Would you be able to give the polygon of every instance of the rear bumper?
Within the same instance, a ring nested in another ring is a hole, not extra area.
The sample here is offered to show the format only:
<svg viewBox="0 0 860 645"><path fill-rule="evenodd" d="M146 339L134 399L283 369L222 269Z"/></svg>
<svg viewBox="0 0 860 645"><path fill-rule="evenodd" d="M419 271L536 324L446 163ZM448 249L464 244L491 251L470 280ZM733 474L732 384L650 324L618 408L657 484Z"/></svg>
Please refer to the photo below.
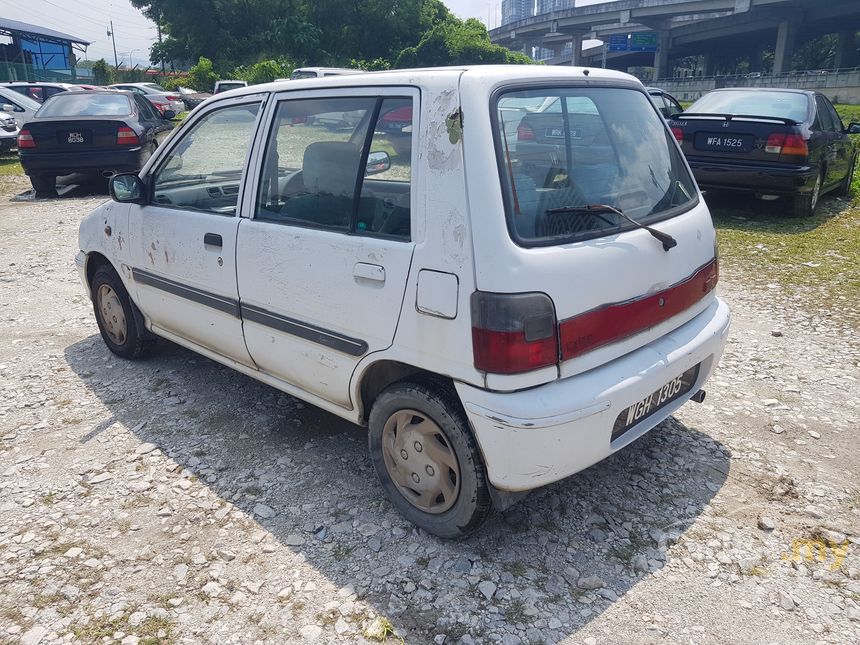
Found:
<svg viewBox="0 0 860 645"><path fill-rule="evenodd" d="M810 166L780 166L772 165L705 160L688 157L688 162L701 189L735 190L771 194L793 195L811 192L819 173L817 168Z"/></svg>
<svg viewBox="0 0 860 645"><path fill-rule="evenodd" d="M111 150L102 149L84 152L43 152L35 151L29 152L19 151L20 160L26 175L51 172L60 175L79 173L110 171L125 172L132 172L140 170L148 157L141 146L129 149Z"/></svg>
<svg viewBox="0 0 860 645"><path fill-rule="evenodd" d="M526 491L563 479L598 462L637 439L677 410L703 386L722 354L730 325L730 313L727 305L717 298L707 309L690 321L653 342L611 362L586 372L532 389L510 393L492 392L457 382L456 387L485 459L490 481L496 488L507 491ZM697 364L701 366L696 381L687 393L646 417L613 442L611 436L614 423L620 413Z"/></svg>

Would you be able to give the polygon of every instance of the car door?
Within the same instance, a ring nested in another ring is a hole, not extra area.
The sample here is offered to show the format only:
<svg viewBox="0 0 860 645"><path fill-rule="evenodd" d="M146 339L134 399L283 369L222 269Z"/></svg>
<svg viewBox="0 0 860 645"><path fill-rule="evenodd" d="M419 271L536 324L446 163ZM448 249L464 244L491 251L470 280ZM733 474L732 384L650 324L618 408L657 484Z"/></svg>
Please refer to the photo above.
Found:
<svg viewBox="0 0 860 645"><path fill-rule="evenodd" d="M264 94L221 101L186 124L145 178L149 192L148 204L132 206L129 218L132 271L138 307L149 317L156 332L173 339L193 344L247 365L253 364L244 343L239 312L235 260L235 250L239 211L252 143L258 126Z"/></svg>
<svg viewBox="0 0 860 645"><path fill-rule="evenodd" d="M271 119L265 147L258 151L262 169L255 188L252 218L240 221L237 249L237 270L246 345L258 368L302 390L346 408L352 408L348 386L356 365L366 354L390 347L396 330L414 248L411 231L414 194L412 141L419 101L417 90L410 88L353 89L282 93L270 106ZM385 126L385 114L407 108L407 119Z"/></svg>
<svg viewBox="0 0 860 645"><path fill-rule="evenodd" d="M845 131L845 127L838 113L828 98L822 96L835 128L835 132L834 143L836 150L835 156L838 167L834 181L842 181L850 169L853 161L854 147L850 139Z"/></svg>
<svg viewBox="0 0 860 645"><path fill-rule="evenodd" d="M820 123L822 132L821 141L822 149L820 157L826 164L826 173L823 181L825 186L829 186L839 180L843 175L840 168L839 151L840 145L837 137L842 132L837 133L837 125L833 120L829 108L829 103L823 95L815 95L817 116Z"/></svg>

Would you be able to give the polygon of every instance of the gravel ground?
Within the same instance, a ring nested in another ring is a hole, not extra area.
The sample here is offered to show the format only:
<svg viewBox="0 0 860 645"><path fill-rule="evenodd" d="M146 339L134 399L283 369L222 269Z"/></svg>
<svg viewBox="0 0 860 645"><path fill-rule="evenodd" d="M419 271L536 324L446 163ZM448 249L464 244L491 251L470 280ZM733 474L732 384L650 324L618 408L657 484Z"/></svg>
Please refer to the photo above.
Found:
<svg viewBox="0 0 860 645"><path fill-rule="evenodd" d="M165 341L143 362L120 361L104 347L73 267L78 220L105 197L74 195L51 201L10 202L27 182L15 177L0 184L0 395L0 643L107 642L290 642L527 643L847 643L860 641L860 462L853 433L860 399L860 350L855 329L824 311L806 312L777 285L747 288L742 267L732 267L719 287L736 317L729 345L703 405L691 404L622 453L564 482L536 492L464 543L443 542L413 528L381 496L360 429Z"/></svg>

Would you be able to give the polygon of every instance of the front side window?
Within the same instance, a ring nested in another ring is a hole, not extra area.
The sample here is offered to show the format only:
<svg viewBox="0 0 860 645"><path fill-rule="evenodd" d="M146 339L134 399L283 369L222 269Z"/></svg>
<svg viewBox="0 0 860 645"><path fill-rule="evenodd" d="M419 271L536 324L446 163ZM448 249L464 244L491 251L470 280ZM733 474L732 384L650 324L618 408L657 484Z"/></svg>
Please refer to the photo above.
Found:
<svg viewBox="0 0 860 645"><path fill-rule="evenodd" d="M253 103L226 107L210 112L198 120L183 133L182 137L161 162L153 180L153 202L158 205L232 216L236 211L241 180L255 127L259 103Z"/></svg>
<svg viewBox="0 0 860 645"><path fill-rule="evenodd" d="M630 223L614 213L590 213L581 208L593 204L609 205L640 221L652 222L681 213L698 200L695 185L664 123L644 93L632 89L612 88L552 88L511 91L501 94L496 101L495 114L497 147L510 233L516 241L527 246L567 243L612 234L630 228Z"/></svg>
<svg viewBox="0 0 860 645"><path fill-rule="evenodd" d="M300 99L283 101L278 107L267 145L259 192L256 219L307 227L359 234L377 234L408 240L410 235L410 197L413 102L410 98L332 97L319 99Z"/></svg>

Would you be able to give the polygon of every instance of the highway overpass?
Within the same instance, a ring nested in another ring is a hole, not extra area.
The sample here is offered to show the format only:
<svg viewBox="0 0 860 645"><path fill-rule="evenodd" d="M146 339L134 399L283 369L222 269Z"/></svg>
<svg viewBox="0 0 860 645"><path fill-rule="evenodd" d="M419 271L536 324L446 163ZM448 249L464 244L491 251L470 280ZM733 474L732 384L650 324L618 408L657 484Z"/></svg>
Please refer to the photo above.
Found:
<svg viewBox="0 0 860 645"><path fill-rule="evenodd" d="M827 34L839 34L834 68L848 68L858 64L854 38L860 27L860 0L623 0L573 8L571 0L538 0L538 9L551 8L555 10L513 20L489 32L493 42L515 50L530 53L533 48L546 48L555 53L548 63L601 66L606 55L606 67L623 70L632 67L654 67L654 78L665 78L672 75L671 61L685 56L702 56L704 63L703 76L713 75L713 60L729 51L748 58L750 72L760 71L764 50L774 50L772 74L789 72L792 54L803 42ZM653 34L640 40L656 44L656 51L603 51L610 48L606 44L582 51L582 41L590 39L623 42L626 34ZM527 2L519 5L503 4L503 15L509 18L523 15L519 8L530 6ZM566 55L565 45L574 44ZM505 0L519 4L522 0Z"/></svg>

